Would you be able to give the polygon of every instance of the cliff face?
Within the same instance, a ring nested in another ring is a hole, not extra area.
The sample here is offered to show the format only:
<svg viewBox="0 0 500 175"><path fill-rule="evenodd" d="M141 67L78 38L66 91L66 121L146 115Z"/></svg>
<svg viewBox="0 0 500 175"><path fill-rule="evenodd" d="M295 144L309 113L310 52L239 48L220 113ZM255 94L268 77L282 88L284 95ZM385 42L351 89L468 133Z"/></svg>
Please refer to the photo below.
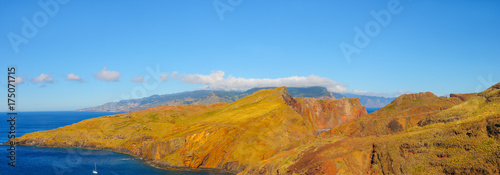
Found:
<svg viewBox="0 0 500 175"><path fill-rule="evenodd" d="M306 120L314 124L315 128L318 132L323 132L339 126L349 122L363 115L367 115L366 109L360 103L358 99L349 99L327 100L319 100L312 98L308 98L303 97L299 98L296 98L300 105L297 110L304 118Z"/></svg>
<svg viewBox="0 0 500 175"><path fill-rule="evenodd" d="M303 98L297 100L290 95L285 87L261 90L232 103L219 103L211 105L188 105L166 106L157 107L135 112L89 119L75 124L48 131L30 133L14 140L20 144L39 146L85 148L110 150L140 157L159 167L186 169L216 169L234 173L242 172L248 167L276 156L292 155L294 149L316 138L318 133L318 129L332 128L352 120L367 112L356 99L345 99L332 101Z"/></svg>

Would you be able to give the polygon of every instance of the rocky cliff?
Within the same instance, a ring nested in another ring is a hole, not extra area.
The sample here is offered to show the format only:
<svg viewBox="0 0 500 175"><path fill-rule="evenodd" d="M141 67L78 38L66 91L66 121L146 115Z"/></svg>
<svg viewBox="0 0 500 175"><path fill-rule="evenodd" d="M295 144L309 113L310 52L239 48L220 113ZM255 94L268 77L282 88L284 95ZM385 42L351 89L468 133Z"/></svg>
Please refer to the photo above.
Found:
<svg viewBox="0 0 500 175"><path fill-rule="evenodd" d="M296 110L298 113L302 115L305 119L314 124L315 129L320 133L342 125L351 121L359 117L367 114L366 109L360 103L358 99L350 99L328 100L319 100L312 98L298 97L300 98L295 98L300 103Z"/></svg>

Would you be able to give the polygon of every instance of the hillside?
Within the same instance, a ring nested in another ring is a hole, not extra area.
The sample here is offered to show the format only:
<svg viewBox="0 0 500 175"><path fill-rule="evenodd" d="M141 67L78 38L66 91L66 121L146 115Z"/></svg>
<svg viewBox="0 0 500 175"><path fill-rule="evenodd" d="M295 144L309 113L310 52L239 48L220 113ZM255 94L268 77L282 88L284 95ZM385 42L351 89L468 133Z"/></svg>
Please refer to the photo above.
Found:
<svg viewBox="0 0 500 175"><path fill-rule="evenodd" d="M53 130L30 133L11 141L15 141L23 145L58 147L69 147L108 150L130 154L141 158L156 166L166 168L208 170L217 170L235 173L241 172L250 166L274 156L294 155L290 151L314 139L325 129L334 128L349 122L362 115L366 115L366 111L357 99L319 100L312 98L301 98L297 100L290 95L285 87L273 89L263 89L231 103L218 103L210 105L180 105L156 107L129 113L101 117L85 120L75 124L59 128Z"/></svg>
<svg viewBox="0 0 500 175"><path fill-rule="evenodd" d="M350 123L331 131L335 135L342 134L346 136L364 136L375 135L377 136L395 133L405 130L414 126L421 120L429 116L431 116L461 103L465 101L469 98L471 98L471 94L456 94L448 98L446 97L439 97L429 92L424 93L408 94L402 95L386 106L368 115L358 118L357 121Z"/></svg>
<svg viewBox="0 0 500 175"><path fill-rule="evenodd" d="M373 117L378 117L384 121L396 118L410 118L415 115L421 117L422 112L434 110L426 108L427 103L419 103L425 101L436 104L440 101L446 103L460 103L423 118L412 127L402 129L398 132L363 132L363 126L364 119L360 117L329 132L322 133L322 137L289 151L294 153L293 156L276 156L246 169L242 174L257 174L261 172L278 172L275 174L500 174L500 83L478 94L463 94L449 98L439 97L429 93L410 94L401 96L392 104L378 111ZM342 132L335 132L348 125L357 130L347 135ZM386 125L374 124L371 128L388 127L381 130L390 130L391 123ZM406 113L393 111L390 109L407 109Z"/></svg>
<svg viewBox="0 0 500 175"><path fill-rule="evenodd" d="M162 95L155 95L139 99L122 100L118 102L111 102L98 106L76 110L79 111L108 112L129 112L141 110L153 107L170 105L191 104L203 104L207 105L222 102L230 103L253 93L259 90L277 88L275 87L267 87L263 88L254 88L243 92L231 91L223 91L201 90ZM319 99L330 100L344 98L348 97L349 98L359 98L355 95L349 94L345 96L341 94L329 92L325 87L289 87L288 91L292 97L310 97ZM359 96L362 105L369 108L378 108L384 106L392 101L395 98L389 98L366 96Z"/></svg>

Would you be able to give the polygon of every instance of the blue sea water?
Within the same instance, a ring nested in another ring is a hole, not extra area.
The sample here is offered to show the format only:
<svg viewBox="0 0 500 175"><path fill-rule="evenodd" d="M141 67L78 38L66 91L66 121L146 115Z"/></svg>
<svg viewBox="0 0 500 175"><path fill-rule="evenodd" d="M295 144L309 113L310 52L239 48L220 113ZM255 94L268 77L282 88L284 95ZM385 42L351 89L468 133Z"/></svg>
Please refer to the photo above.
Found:
<svg viewBox="0 0 500 175"><path fill-rule="evenodd" d="M381 108L366 108L367 112L367 113L371 113L376 111Z"/></svg>
<svg viewBox="0 0 500 175"><path fill-rule="evenodd" d="M154 174L177 174L200 175L205 175L210 173L202 172L170 171L153 167L145 163L143 160L135 158L129 155L105 151L82 149L52 148L27 146L16 146L16 166L12 167L8 165L9 160L8 155L10 152L6 149L10 149L8 145L0 145L0 175L34 174L41 175L83 174L88 175L92 174L92 170L97 166L98 175L106 174L118 175L137 174L145 175ZM16 138L28 133L38 131L54 129L60 127L72 124L87 119L101 116L117 114L118 113L94 112L58 111L52 112L18 112L16 119ZM7 121L9 118L5 112L0 112L1 119L0 124L0 142L6 142L8 139L8 134L10 125Z"/></svg>

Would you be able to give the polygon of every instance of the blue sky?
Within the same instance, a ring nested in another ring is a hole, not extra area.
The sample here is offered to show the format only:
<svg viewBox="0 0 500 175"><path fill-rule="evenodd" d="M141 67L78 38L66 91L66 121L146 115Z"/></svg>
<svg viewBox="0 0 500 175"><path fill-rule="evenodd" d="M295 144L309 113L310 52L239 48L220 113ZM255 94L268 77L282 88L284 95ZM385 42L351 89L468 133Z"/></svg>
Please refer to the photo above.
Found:
<svg viewBox="0 0 500 175"><path fill-rule="evenodd" d="M384 96L396 96L402 93L430 91L438 95L481 91L500 80L500 1L433 1L429 0L371 1L354 0L348 1L251 1L247 0L183 1L71 1L41 0L37 1L0 1L0 68L15 65L23 82L17 85L18 109L24 111L59 110L72 110L130 98L200 89L244 90L254 86L280 85L299 86L322 85L333 91ZM359 53L352 53L348 59L341 48L342 42L358 49ZM372 14L372 10L376 14L390 14L390 19L382 15L379 22ZM354 42L362 35L366 35L370 41L358 40L361 44ZM6 87L7 82L6 78L0 80L1 86ZM0 100L0 106L6 106L6 100ZM6 98L6 88L0 94ZM53 5L46 8L38 3ZM359 29L363 34L356 33L355 27ZM14 43L12 37L17 36Z"/></svg>

